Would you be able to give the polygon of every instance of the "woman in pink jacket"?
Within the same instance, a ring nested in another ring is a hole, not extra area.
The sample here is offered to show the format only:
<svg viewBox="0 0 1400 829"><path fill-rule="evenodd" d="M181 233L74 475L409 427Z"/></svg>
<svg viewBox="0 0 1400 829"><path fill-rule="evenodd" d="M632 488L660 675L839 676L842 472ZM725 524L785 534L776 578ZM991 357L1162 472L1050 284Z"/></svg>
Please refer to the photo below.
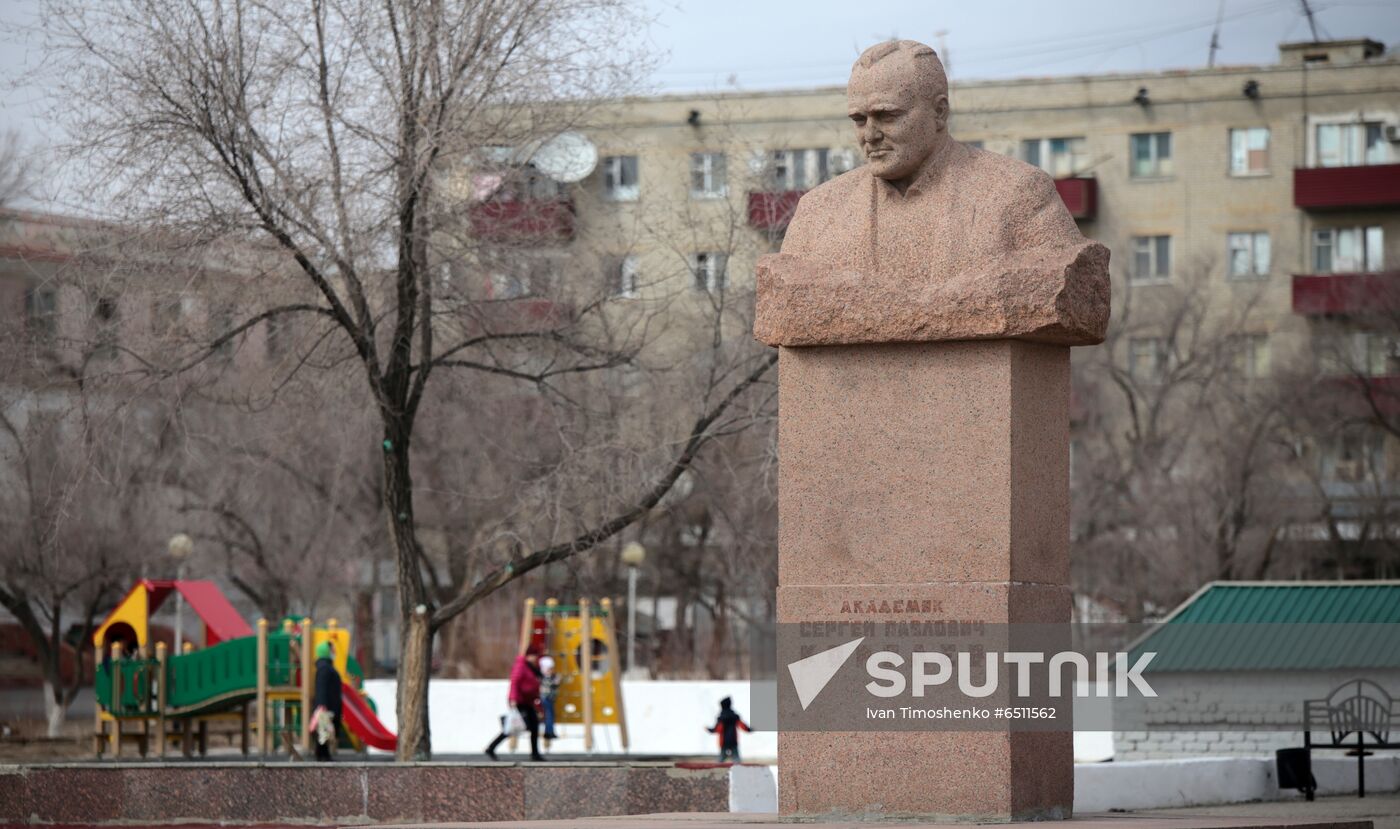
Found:
<svg viewBox="0 0 1400 829"><path fill-rule="evenodd" d="M509 704L519 712L530 735L531 760L538 761L545 760L539 751L539 718L537 710L541 684L541 673L538 664L539 652L532 646L524 655L517 657L510 675L508 698ZM492 760L498 759L495 750L501 742L507 739L510 731L508 719L504 722L502 731L487 748L485 753Z"/></svg>

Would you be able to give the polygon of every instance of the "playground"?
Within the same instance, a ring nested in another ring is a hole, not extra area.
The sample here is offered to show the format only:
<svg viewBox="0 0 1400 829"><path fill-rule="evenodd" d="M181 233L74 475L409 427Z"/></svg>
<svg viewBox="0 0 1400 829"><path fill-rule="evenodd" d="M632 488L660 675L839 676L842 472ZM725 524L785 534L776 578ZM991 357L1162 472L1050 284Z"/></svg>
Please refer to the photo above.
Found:
<svg viewBox="0 0 1400 829"><path fill-rule="evenodd" d="M174 741L183 755L207 754L211 734L236 734L243 754L266 756L284 750L293 757L312 748L310 718L316 648L330 643L342 687L343 723L340 744L358 752L370 747L393 752L396 738L378 719L373 701L363 692L364 672L351 654L349 632L331 620L319 627L309 618L284 620L274 629L265 619L250 627L212 581L140 580L93 633L96 707L92 742L96 757L120 758L129 745L140 755L164 757ZM174 595L203 623L202 642L182 641L178 653L169 653L164 642L151 643L150 616Z"/></svg>
<svg viewBox="0 0 1400 829"><path fill-rule="evenodd" d="M243 756L304 758L314 747L310 720L317 649L329 643L342 689L343 721L337 744L344 749L364 755L370 749L393 753L396 736L380 719L374 699L366 692L364 671L352 655L351 632L332 619L318 626L309 618L247 623L215 584L209 581L144 579L137 582L93 632L95 708L91 747L96 758L164 757L174 748L184 757L208 756L211 736L235 742ZM610 599L594 604L585 598L574 604L526 599L521 616L518 655L530 650L555 658L560 680L551 708L557 727L575 726L583 756L594 754L596 727L614 726L617 739L608 738L608 748L626 754L630 745L617 661L618 650ZM177 641L174 650L152 636L151 618L171 597L195 615L203 632L196 640Z"/></svg>

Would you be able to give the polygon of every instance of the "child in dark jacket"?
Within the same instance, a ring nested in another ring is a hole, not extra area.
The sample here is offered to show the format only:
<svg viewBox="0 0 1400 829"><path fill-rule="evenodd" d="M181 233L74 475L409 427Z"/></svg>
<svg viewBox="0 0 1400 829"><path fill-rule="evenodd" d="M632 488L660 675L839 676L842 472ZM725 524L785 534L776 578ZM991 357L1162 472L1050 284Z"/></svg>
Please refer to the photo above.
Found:
<svg viewBox="0 0 1400 829"><path fill-rule="evenodd" d="M318 734L315 740L315 755L317 761L328 761L332 759L335 735L340 732L342 721L342 693L341 678L334 664L334 651L330 641L320 643L316 648L315 657L314 693L312 700L312 711L321 709L332 718L333 728L329 729L329 739L322 740Z"/></svg>
<svg viewBox="0 0 1400 829"><path fill-rule="evenodd" d="M710 733L718 734L720 747L719 762L740 762L738 743L738 731L741 729L746 732L752 731L738 713L733 710L731 698L727 697L720 701L720 711L714 726L707 729Z"/></svg>

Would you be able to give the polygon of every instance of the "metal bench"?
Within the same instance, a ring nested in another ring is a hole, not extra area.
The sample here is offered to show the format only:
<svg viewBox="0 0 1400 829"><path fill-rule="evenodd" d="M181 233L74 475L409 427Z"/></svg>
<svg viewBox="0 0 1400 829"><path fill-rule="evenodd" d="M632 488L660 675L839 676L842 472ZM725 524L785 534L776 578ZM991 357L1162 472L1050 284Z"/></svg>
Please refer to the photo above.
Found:
<svg viewBox="0 0 1400 829"><path fill-rule="evenodd" d="M1375 682L1359 678L1342 684L1324 699L1308 700L1304 702L1304 748L1310 751L1327 749L1344 750L1348 756L1356 756L1358 765L1358 797L1365 797L1365 757L1373 755L1372 749L1400 749L1400 742L1392 741L1393 728L1396 724L1396 712L1391 695ZM1330 738L1328 742L1314 742L1313 731L1327 733ZM1305 790L1308 801L1313 799L1312 790Z"/></svg>

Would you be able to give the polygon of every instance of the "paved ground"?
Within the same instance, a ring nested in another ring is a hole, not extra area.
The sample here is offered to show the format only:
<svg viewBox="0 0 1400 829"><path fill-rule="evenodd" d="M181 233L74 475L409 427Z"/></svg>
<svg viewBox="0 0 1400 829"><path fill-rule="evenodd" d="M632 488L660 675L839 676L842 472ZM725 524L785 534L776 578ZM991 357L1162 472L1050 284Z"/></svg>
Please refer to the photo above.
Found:
<svg viewBox="0 0 1400 829"><path fill-rule="evenodd" d="M1376 829L1400 829L1400 794L1391 793L1364 798L1346 797L1321 798L1311 804L1301 800L1117 813L1105 816L1085 816L1068 824L1075 829L1190 829L1194 827L1212 827L1216 829L1246 829L1250 827L1283 827L1299 823L1335 827L1356 826L1355 821L1372 821ZM710 829L741 829L778 823L772 815L679 814L517 823L460 824L433 824L434 829L481 827L485 829ZM805 824L813 829L867 829L871 824ZM51 826L47 829L104 829L78 825ZM164 829L216 829L192 824L161 828ZM884 829L895 829L912 824L879 824ZM255 829L282 829L263 824ZM217 829L237 829L228 825ZM0 823L0 829L10 828Z"/></svg>
<svg viewBox="0 0 1400 829"><path fill-rule="evenodd" d="M1362 821L1372 821L1375 829L1400 829L1400 794L1387 794L1361 799L1353 797L1321 798L1311 803L1303 800L1164 810L1149 810L1078 817L1065 826L1075 829L1195 829L1200 826L1215 829L1284 829L1291 826L1331 827L1335 829L1352 829L1363 825ZM426 826L432 829L753 829L757 827L794 825L792 821L780 821L775 815L751 814L698 814L643 815L606 818L588 818L566 821L544 821L413 825L413 829ZM965 829L966 825L946 824L918 824L895 821L877 824L885 829L904 827L926 829ZM865 829L870 823L826 822L802 822L798 824L815 829Z"/></svg>
<svg viewBox="0 0 1400 829"><path fill-rule="evenodd" d="M1372 820L1376 829L1400 829L1400 793L1385 793L1361 798L1346 796L1320 798L1310 804L1300 797L1295 801L1284 801L1134 812L1130 814L1149 816L1217 816L1303 819L1322 817L1350 820Z"/></svg>

